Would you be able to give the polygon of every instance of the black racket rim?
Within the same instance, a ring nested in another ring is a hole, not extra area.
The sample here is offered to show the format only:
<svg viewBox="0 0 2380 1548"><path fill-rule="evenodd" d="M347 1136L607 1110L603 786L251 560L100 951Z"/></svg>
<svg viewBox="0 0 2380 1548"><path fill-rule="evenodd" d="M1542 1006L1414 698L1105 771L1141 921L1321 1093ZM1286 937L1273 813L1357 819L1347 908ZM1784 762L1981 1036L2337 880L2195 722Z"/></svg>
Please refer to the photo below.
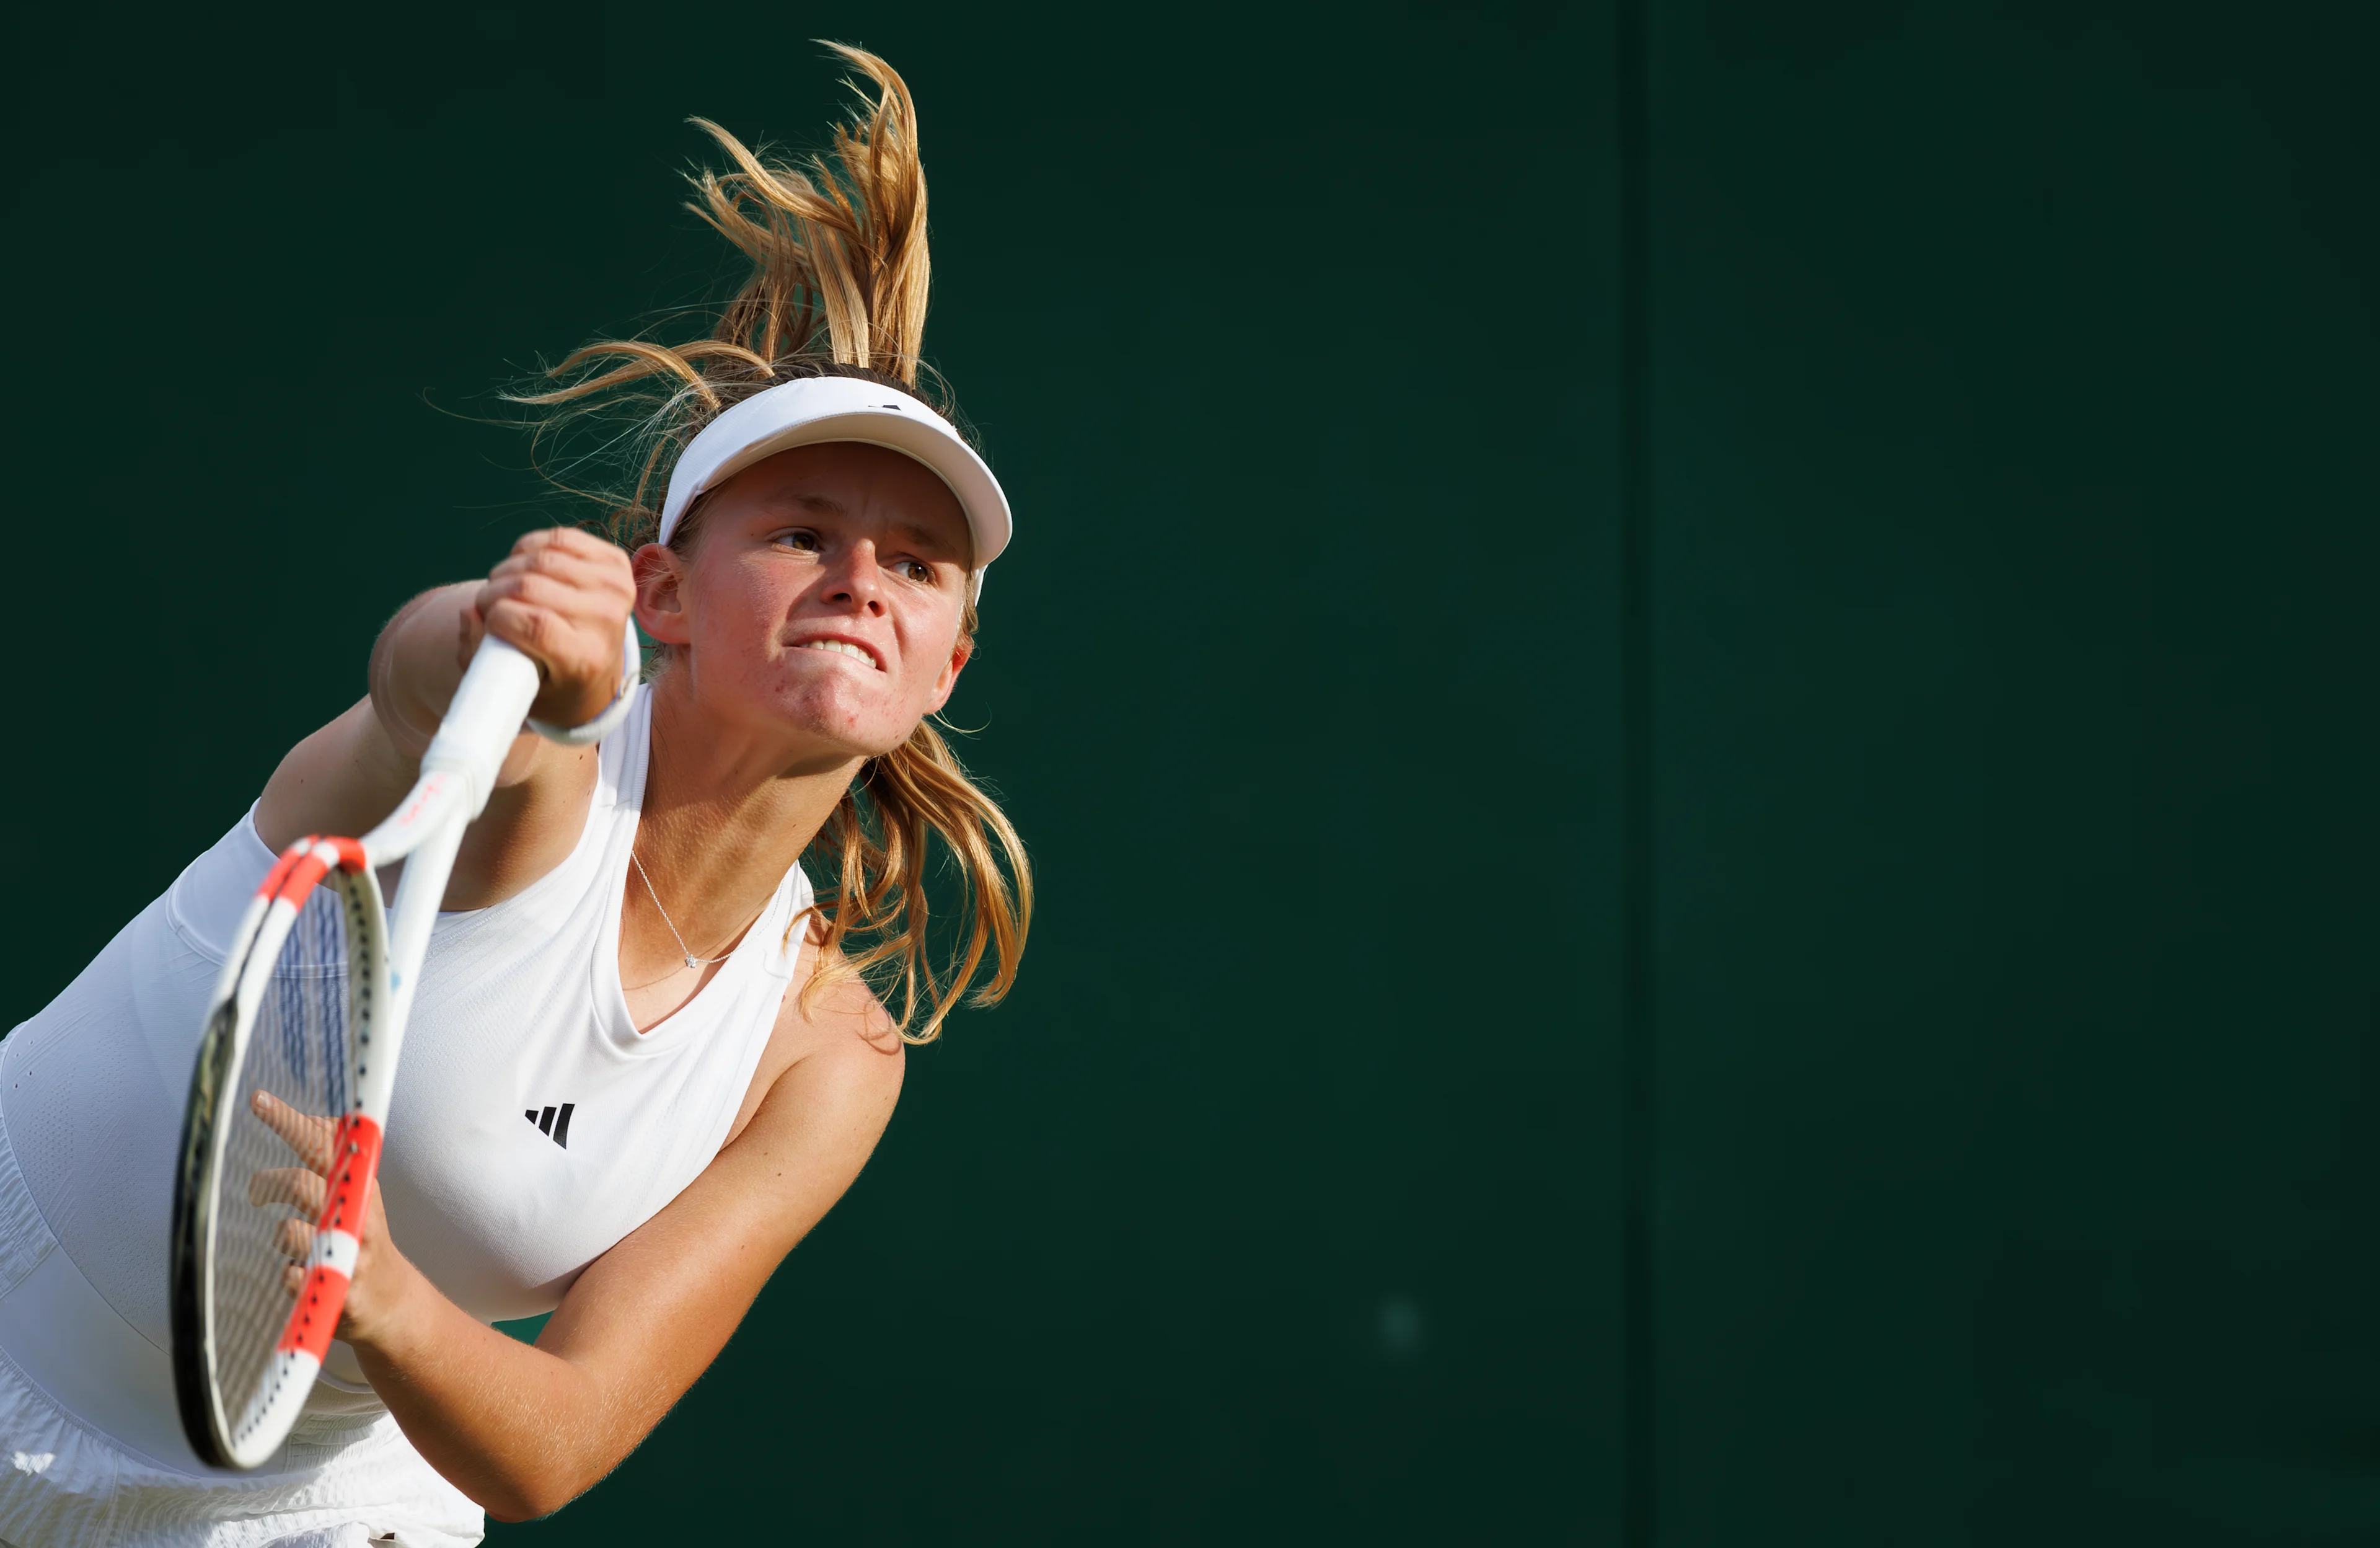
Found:
<svg viewBox="0 0 2380 1548"><path fill-rule="evenodd" d="M214 1360L206 1278L213 1222L213 1176L224 1095L233 1079L238 1046L237 1001L231 997L211 1016L201 1042L176 1165L170 1264L171 1352L178 1413L188 1439L202 1461L216 1467L235 1466L224 1433L228 1427L218 1411L212 1371Z"/></svg>
<svg viewBox="0 0 2380 1548"><path fill-rule="evenodd" d="M269 969L293 937L319 883L340 894L336 909L349 962L349 1008L358 979L352 957L359 951L377 954L384 938L376 913L358 907L358 889L378 887L369 872L350 876L336 866L322 866L304 881L277 870L261 896L269 899L234 942L235 970L227 969L200 1040L176 1170L172 1238L169 1254L169 1322L177 1412L193 1450L209 1466L246 1470L265 1459L234 1432L242 1417L226 1410L220 1377L221 1353L214 1282L223 1167L232 1129L239 1121L243 1060L255 1038L265 1003L262 995L252 996L249 1016L242 1018L240 987L261 964ZM285 855L285 864L319 852L317 845L349 845L352 841L307 838ZM363 972L361 982L376 982L379 969ZM279 909L283 902L296 905L285 917Z"/></svg>

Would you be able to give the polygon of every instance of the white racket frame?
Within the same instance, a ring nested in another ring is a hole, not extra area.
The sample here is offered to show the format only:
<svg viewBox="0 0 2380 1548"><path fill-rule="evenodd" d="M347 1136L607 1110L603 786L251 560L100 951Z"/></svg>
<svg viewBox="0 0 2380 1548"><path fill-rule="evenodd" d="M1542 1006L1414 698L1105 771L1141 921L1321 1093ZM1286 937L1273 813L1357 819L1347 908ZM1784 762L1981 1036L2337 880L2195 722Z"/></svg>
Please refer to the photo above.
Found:
<svg viewBox="0 0 2380 1548"><path fill-rule="evenodd" d="M357 1260L364 1205L374 1176L417 978L465 829L481 812L540 686L537 664L515 648L490 636L482 640L424 757L417 784L392 815L359 840L309 836L285 851L249 907L211 999L186 1119L176 1179L172 1281L175 1375L183 1426L199 1456L214 1466L254 1469L276 1455L310 1391L338 1322ZM214 1185L244 1093L237 1078L281 947L315 886L326 882L342 896L348 963L348 1110L335 1125L326 1202L315 1227L305 1281L268 1375L240 1413L228 1412L215 1374L216 1347L211 1265L215 1247ZM393 907L384 915L375 872L400 859L406 861Z"/></svg>

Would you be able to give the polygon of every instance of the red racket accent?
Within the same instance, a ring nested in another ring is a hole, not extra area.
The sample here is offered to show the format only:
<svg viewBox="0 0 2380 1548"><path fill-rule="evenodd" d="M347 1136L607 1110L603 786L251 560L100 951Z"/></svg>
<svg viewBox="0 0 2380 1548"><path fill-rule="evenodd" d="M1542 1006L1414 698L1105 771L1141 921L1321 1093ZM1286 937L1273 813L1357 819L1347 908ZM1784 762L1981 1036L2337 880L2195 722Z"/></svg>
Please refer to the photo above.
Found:
<svg viewBox="0 0 2380 1548"><path fill-rule="evenodd" d="M407 825L416 821L433 799L442 795L452 782L452 776L443 772L427 773L396 811L382 827Z"/></svg>
<svg viewBox="0 0 2380 1548"><path fill-rule="evenodd" d="M382 1127L370 1117L358 1115L341 1118L334 1132L332 1183L316 1232L317 1260L324 1256L322 1237L337 1235L359 1240L370 1187L375 1175L382 1150ZM350 1285L349 1274L334 1265L318 1261L309 1268L289 1322L276 1347L277 1353L303 1352L320 1362L326 1359Z"/></svg>
<svg viewBox="0 0 2380 1548"><path fill-rule="evenodd" d="M381 1156L382 1139L381 1125L365 1115L349 1115L339 1119L334 1138L334 1171L331 1186L317 1230L344 1230L360 1238L368 1193Z"/></svg>
<svg viewBox="0 0 2380 1548"><path fill-rule="evenodd" d="M320 853L314 840L309 840L307 852L298 858L284 878L278 900L302 908L312 890L330 870L330 862Z"/></svg>
<svg viewBox="0 0 2380 1548"><path fill-rule="evenodd" d="M315 840L310 835L292 846L278 856L258 889L257 896L270 898L277 893L283 881L290 871L311 847Z"/></svg>
<svg viewBox="0 0 2380 1548"><path fill-rule="evenodd" d="M339 869L349 873L358 873L367 869L367 857L362 846L356 838L335 837L326 840L337 852Z"/></svg>
<svg viewBox="0 0 2380 1548"><path fill-rule="evenodd" d="M346 1276L327 1266L316 1266L309 1272L287 1328L276 1347L276 1353L300 1352L310 1356L319 1364L326 1359L349 1283Z"/></svg>

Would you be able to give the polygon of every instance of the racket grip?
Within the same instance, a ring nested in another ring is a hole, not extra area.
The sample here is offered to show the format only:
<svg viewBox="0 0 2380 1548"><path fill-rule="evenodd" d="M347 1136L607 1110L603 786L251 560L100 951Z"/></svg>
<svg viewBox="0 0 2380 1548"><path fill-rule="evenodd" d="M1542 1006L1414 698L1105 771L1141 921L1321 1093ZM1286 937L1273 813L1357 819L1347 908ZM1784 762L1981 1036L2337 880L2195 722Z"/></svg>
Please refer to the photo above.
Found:
<svg viewBox="0 0 2380 1548"><path fill-rule="evenodd" d="M421 762L422 770L452 772L464 778L469 792L468 814L475 818L483 810L508 750L519 733L540 684L536 663L505 641L490 635L482 639Z"/></svg>

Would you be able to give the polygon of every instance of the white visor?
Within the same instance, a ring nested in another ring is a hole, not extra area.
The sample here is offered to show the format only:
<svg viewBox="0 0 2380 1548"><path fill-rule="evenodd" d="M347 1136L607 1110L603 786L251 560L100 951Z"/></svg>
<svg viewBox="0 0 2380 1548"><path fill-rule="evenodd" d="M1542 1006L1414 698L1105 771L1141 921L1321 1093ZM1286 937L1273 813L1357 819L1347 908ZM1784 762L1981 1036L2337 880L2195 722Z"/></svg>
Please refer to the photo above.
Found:
<svg viewBox="0 0 2380 1548"><path fill-rule="evenodd" d="M1007 545L1013 528L1010 507L998 482L987 466L940 414L911 394L860 378L828 375L797 379L772 387L723 411L698 434L675 464L663 506L657 541L667 543L694 498L763 458L798 446L829 442L858 442L902 452L934 471L953 492L969 522L974 544L973 591L979 598L985 569Z"/></svg>

